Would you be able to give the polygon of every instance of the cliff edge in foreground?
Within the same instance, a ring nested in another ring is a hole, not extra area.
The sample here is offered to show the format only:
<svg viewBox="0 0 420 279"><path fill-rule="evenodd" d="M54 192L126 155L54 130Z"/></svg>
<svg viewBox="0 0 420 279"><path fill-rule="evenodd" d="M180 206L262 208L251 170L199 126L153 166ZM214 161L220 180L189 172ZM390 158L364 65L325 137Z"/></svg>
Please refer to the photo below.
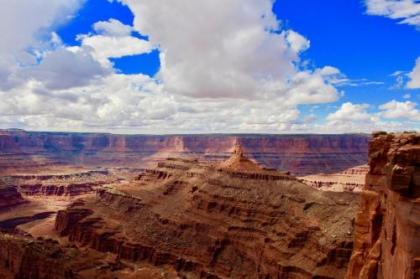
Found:
<svg viewBox="0 0 420 279"><path fill-rule="evenodd" d="M420 135L416 133L392 134L376 133L370 143L369 148L369 171L366 178L366 184L362 192L360 209L356 217L354 239L354 248L346 278L351 279L372 279L376 278L393 279L409 279L420 278Z"/></svg>

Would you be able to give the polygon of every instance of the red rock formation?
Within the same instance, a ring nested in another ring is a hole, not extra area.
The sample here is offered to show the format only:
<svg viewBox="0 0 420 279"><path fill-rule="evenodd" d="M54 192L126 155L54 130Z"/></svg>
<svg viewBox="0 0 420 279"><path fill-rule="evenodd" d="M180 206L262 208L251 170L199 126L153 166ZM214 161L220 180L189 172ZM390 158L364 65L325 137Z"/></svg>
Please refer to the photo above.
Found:
<svg viewBox="0 0 420 279"><path fill-rule="evenodd" d="M107 170L95 170L91 171L87 171L78 173L62 174L23 175L8 176L8 179L13 181L14 184L19 188L19 192L28 196L40 195L49 196L76 196L89 193L93 193L95 189L107 183L115 182L118 179Z"/></svg>
<svg viewBox="0 0 420 279"><path fill-rule="evenodd" d="M369 166L367 165L360 165L362 166L357 166L340 172L340 174L345 175L359 175L364 176L368 173L369 169Z"/></svg>
<svg viewBox="0 0 420 279"><path fill-rule="evenodd" d="M97 182L98 183L83 183L63 185L44 185L40 183L38 184L27 184L19 186L19 191L23 194L29 196L39 195L50 196L76 196L94 192L95 187L105 184Z"/></svg>
<svg viewBox="0 0 420 279"><path fill-rule="evenodd" d="M310 186L321 190L328 191L341 191L360 192L365 184L365 177L369 169L367 165L362 165L342 171L342 172L330 174L321 174L311 175L300 177L301 181L306 184Z"/></svg>
<svg viewBox="0 0 420 279"><path fill-rule="evenodd" d="M59 164L116 165L141 164L151 160L162 160L170 156L195 156L201 159L217 161L228 157L233 143L239 138L245 152L258 163L271 168L286 170L299 175L319 173L332 173L366 163L368 135L188 135L178 136L172 135L162 136L97 134L59 133L43 133L19 131L4 131L0 132L0 172L8 173L13 170L26 168L46 167ZM31 160L28 155L36 156L36 160Z"/></svg>
<svg viewBox="0 0 420 279"><path fill-rule="evenodd" d="M366 178L366 184L361 197L361 206L356 218L355 226L354 249L349 266L346 278L351 279L374 279L378 278L391 279L411 279L420 278L420 145L420 135L415 133L395 134L377 133L369 144L369 172Z"/></svg>
<svg viewBox="0 0 420 279"><path fill-rule="evenodd" d="M21 194L17 191L16 187L4 185L3 186L0 182L0 209L10 208L14 206L22 204L26 202L23 198Z"/></svg>
<svg viewBox="0 0 420 279"><path fill-rule="evenodd" d="M253 173L261 172L263 169L255 162L251 160L247 157L244 154L243 148L240 143L241 142L237 141L234 148L233 152L230 158L223 162L219 164L218 164L217 168L221 170L232 172L255 172Z"/></svg>
<svg viewBox="0 0 420 279"><path fill-rule="evenodd" d="M3 279L96 279L134 279L165 278L172 279L179 278L174 271L163 268L156 268L149 266L139 266L134 269L117 260L108 257L104 254L92 251L82 251L74 247L66 247L60 246L57 242L50 240L34 239L4 234L0 234L0 278Z"/></svg>
<svg viewBox="0 0 420 279"><path fill-rule="evenodd" d="M352 221L356 206L356 195L349 193L320 192L305 185L288 175L265 170L259 167L251 171L248 159L239 151L221 166L227 169L196 161L171 159L159 164L156 169L146 171L135 181L98 190L96 198L86 198L59 212L56 219L56 228L60 235L77 244L117 255L120 259L135 262L148 262L158 266L165 264L173 266L182 275L194 278L343 278L352 249ZM272 177L276 175L284 179L265 179L268 171ZM240 162L245 162L246 169Z"/></svg>

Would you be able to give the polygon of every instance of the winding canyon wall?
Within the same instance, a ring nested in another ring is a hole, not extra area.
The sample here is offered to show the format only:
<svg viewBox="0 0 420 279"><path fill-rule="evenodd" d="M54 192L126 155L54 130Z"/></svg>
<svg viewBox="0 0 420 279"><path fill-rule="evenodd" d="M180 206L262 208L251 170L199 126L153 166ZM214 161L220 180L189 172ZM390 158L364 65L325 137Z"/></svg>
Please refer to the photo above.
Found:
<svg viewBox="0 0 420 279"><path fill-rule="evenodd" d="M237 138L240 141L246 153L259 163L268 167L284 170L301 175L319 173L330 173L367 163L367 148L369 136L360 134L348 135L164 135L160 136L144 135L85 134L81 133L52 133L30 132L15 130L0 130L0 169L6 170L25 166L29 168L65 164L113 165L120 164L134 164L139 165L152 161L157 161L172 156L194 156L200 159L211 160L221 160L227 158Z"/></svg>
<svg viewBox="0 0 420 279"><path fill-rule="evenodd" d="M310 186L321 190L342 192L343 191L357 192L361 191L364 186L365 182L365 177L369 169L368 165L363 165L361 166L357 166L337 173L325 174L319 174L304 176L299 178L305 183Z"/></svg>
<svg viewBox="0 0 420 279"><path fill-rule="evenodd" d="M361 194L361 206L355 221L355 231L354 248L347 275L347 279L415 279L420 278L420 135L412 133L398 134L400 135L379 133L375 135L369 146L369 168L364 189Z"/></svg>
<svg viewBox="0 0 420 279"><path fill-rule="evenodd" d="M25 201L22 196L17 190L16 187L5 185L3 185L0 181L0 210L4 208L8 209L8 208L25 203Z"/></svg>
<svg viewBox="0 0 420 279"><path fill-rule="evenodd" d="M283 173L261 169L242 156L234 156L216 167L194 161L170 159L143 173L136 181L108 187L98 190L96 198L91 196L75 202L65 210L58 211L55 227L61 237L65 237L72 243L99 251L112 253L120 259L138 264L146 262L155 266L170 265L179 272L181 278L225 279L230 278L293 278L306 279L321 278L328 279L344 277L352 250L352 221L358 205L357 196L353 193L321 192L301 183L293 177Z"/></svg>

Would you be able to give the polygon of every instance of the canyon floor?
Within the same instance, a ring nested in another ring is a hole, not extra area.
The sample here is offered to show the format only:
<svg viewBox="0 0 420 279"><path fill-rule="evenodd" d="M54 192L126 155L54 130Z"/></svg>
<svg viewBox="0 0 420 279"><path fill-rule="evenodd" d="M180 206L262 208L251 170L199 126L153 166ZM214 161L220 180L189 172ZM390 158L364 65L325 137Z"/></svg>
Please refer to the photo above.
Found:
<svg viewBox="0 0 420 279"><path fill-rule="evenodd" d="M65 162L40 164L15 164L3 159L2 164L9 164L0 177L0 279L23 278L46 278L51 279L76 278L325 278L416 278L417 252L419 232L415 214L408 215L411 221L403 221L404 227L393 249L406 259L402 264L411 270L403 277L399 276L380 255L372 257L373 241L381 238L381 231L389 230L378 223L377 207L373 211L371 195L372 187L365 185L366 173L371 181L396 164L403 169L398 177L414 177L391 182L417 187L419 137L415 135L379 135L371 140L369 165L361 165L359 159L347 163L337 172L312 172L304 163L303 175L295 176L288 171L268 167L249 155L239 139L232 143L230 157L205 157L162 151L145 164L143 160L126 164L105 162L103 166ZM419 206L409 199L418 192L411 190L401 194L414 211ZM403 152L396 163L384 152L393 144L393 152ZM381 219L393 224L387 214L388 206L383 203ZM393 199L393 206L400 204L395 194L389 194ZM408 251L402 244L409 240L412 246ZM380 150L381 163L375 162ZM387 276L383 271L392 272L394 277ZM374 260L376 265L362 265ZM400 223L393 225L397 231L400 227Z"/></svg>

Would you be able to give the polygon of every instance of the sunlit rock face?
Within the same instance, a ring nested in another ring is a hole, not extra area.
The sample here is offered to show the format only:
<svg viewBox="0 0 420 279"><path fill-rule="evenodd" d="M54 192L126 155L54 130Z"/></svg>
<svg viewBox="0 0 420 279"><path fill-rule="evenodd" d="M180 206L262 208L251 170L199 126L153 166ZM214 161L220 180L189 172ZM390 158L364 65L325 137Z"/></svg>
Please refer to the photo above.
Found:
<svg viewBox="0 0 420 279"><path fill-rule="evenodd" d="M249 157L265 167L288 171L297 175L302 175L337 172L366 163L369 136L360 134L354 135L181 135L154 136L138 135L88 134L74 133L43 133L2 130L0 134L0 174L20 170L37 168L47 168L58 165L79 164L92 166L117 165L129 165L144 166L151 162L163 160L168 157L194 157L211 161L220 161L229 157L235 142L239 141L243 149Z"/></svg>
<svg viewBox="0 0 420 279"><path fill-rule="evenodd" d="M172 266L181 277L198 278L344 278L352 248L352 222L357 206L357 195L349 193L322 192L307 186L285 172L265 169L247 157L241 146L236 145L232 156L223 162L203 162L196 160L170 158L157 164L155 168L146 169L132 182L101 188L95 197L85 198L76 202L65 210L59 211L55 224L58 234L72 243L102 252L109 252L122 260L136 263L146 262L156 266Z"/></svg>
<svg viewBox="0 0 420 279"><path fill-rule="evenodd" d="M363 165L359 166L353 167L340 172L334 173L324 174L326 173L314 174L300 177L301 180L306 184L317 189L325 191L339 191L359 192L363 189L365 182L365 178L367 173L369 169L368 165Z"/></svg>
<svg viewBox="0 0 420 279"><path fill-rule="evenodd" d="M356 218L355 229L354 249L347 274L347 278L351 279L362 278L382 278L387 279L420 278L420 140L420 135L416 133L393 134L377 133L369 143L369 171L366 178L366 183L361 195L361 206Z"/></svg>
<svg viewBox="0 0 420 279"><path fill-rule="evenodd" d="M6 204L6 210L0 213L0 274L8 274L9 278L44 278L49 270L54 278L163 278L345 278L353 247L353 228L359 197L357 193L320 191L301 182L286 166L298 172L326 173L367 161L367 135L200 135L178 136L129 136L105 134L39 133L19 131L0 132L0 176L7 180L8 189L3 197L16 197L17 203ZM361 170L344 170L343 175L363 175ZM47 269L52 264L55 269Z"/></svg>

